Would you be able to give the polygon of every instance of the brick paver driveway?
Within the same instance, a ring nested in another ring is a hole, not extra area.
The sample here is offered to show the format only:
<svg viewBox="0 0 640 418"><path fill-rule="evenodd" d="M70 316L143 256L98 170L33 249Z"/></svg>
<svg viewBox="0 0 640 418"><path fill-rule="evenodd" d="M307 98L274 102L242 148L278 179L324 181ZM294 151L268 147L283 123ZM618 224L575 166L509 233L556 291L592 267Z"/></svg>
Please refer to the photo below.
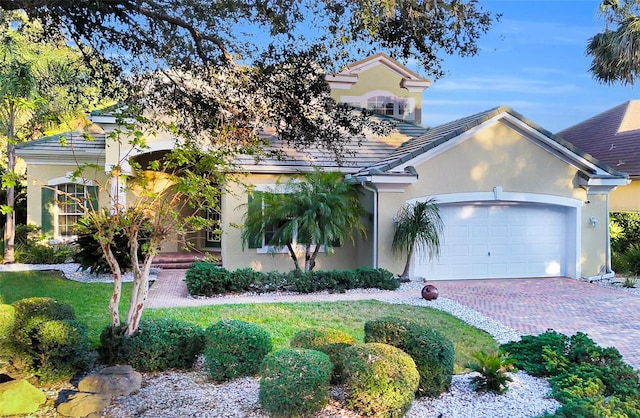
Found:
<svg viewBox="0 0 640 418"><path fill-rule="evenodd" d="M581 331L586 333L599 344L603 346L614 346L621 352L628 363L640 370L640 296L616 289L571 279L561 278L541 279L478 280L446 281L432 282L438 287L440 295L472 308L513 328L523 334L539 334L550 328L568 335Z"/></svg>

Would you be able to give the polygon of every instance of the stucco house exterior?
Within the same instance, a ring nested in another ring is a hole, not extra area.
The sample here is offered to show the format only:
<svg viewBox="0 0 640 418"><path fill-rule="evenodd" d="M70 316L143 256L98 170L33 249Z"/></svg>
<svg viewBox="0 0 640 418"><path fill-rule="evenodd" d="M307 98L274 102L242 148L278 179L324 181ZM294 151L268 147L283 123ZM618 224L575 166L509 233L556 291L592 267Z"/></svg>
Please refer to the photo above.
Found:
<svg viewBox="0 0 640 418"><path fill-rule="evenodd" d="M628 173L631 182L627 187L617 188L610 193L610 211L640 211L640 100L630 100L556 133L557 135L578 147L614 169Z"/></svg>
<svg viewBox="0 0 640 418"><path fill-rule="evenodd" d="M431 280L530 277L585 277L610 275L608 216L610 191L629 182L627 174L615 170L507 107L499 107L429 129L421 125L422 93L431 83L384 54L377 54L349 66L339 73L326 76L334 99L375 110L381 118L395 121L395 129L387 136L370 135L348 144L342 165L318 150L311 149L303 153L287 148L284 159L239 160L249 175L244 181L253 184L256 191L271 191L279 179L318 167L325 170L339 170L362 189L362 201L371 215L364 220L369 231L366 238L344 243L331 254L318 256L316 269L346 269L360 266L381 267L396 273L402 271L404 260L393 257L390 249L394 230L394 216L403 204L435 198L440 206L445 224L441 256L431 262L416 258L413 263L412 276ZM97 174L105 179L114 160L132 151L109 143L108 133L115 128L115 120L107 115L95 115L93 122L100 127L94 141L87 141L77 134L66 134L67 142L74 147L60 147L59 138L46 138L19 146L18 153L28 165L28 219L56 237L63 237L69 224L80 211L64 213L65 206L56 202L55 192L41 187L45 185L91 194L91 183L83 189L71 183L68 176L79 158L106 168ZM249 196L240 185L231 185L232 192L222 195L219 211L202 208L220 222L220 235L204 231L189 238L199 250L215 249L220 252L223 266L231 270L248 266L261 271L292 269L287 252L277 253L263 244L243 249L241 238L242 208ZM150 153L173 147L174 139L167 134L149 139ZM277 138L272 138L271 147L285 147ZM94 196L103 206L110 204L104 196ZM162 250L181 251L179 243Z"/></svg>

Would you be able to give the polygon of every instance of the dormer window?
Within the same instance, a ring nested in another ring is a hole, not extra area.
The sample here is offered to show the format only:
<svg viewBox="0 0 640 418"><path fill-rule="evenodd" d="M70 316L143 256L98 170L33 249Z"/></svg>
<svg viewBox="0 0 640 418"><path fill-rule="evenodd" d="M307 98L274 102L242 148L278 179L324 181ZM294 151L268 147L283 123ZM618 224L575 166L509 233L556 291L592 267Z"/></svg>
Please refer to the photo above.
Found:
<svg viewBox="0 0 640 418"><path fill-rule="evenodd" d="M411 98L400 98L386 91L380 90L376 92L371 92L360 97L350 96L341 96L341 101L357 107L366 108L378 114L387 115L395 118L407 120L415 120L415 99Z"/></svg>
<svg viewBox="0 0 640 418"><path fill-rule="evenodd" d="M368 109L380 114L388 115L392 116L396 114L395 107L394 98L387 96L375 96L368 99L367 104Z"/></svg>

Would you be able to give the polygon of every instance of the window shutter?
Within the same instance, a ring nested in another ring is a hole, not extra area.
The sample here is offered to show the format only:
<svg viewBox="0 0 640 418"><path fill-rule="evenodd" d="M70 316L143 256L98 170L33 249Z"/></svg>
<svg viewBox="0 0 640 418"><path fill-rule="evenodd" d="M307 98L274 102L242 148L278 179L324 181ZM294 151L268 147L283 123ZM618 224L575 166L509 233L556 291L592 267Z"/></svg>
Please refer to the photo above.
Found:
<svg viewBox="0 0 640 418"><path fill-rule="evenodd" d="M41 220L41 230L44 235L49 236L54 236L54 221L55 201L56 191L47 187L43 187L41 190L42 205Z"/></svg>
<svg viewBox="0 0 640 418"><path fill-rule="evenodd" d="M89 201L87 203L87 210L89 211L93 210L94 211L98 209L98 195L99 189L98 191L98 186L86 186L87 192L87 196Z"/></svg>
<svg viewBox="0 0 640 418"><path fill-rule="evenodd" d="M248 204L247 208L249 217L255 216L255 211L262 211L262 192L254 192L253 194L248 196ZM253 249L262 247L263 238L262 234L253 234L249 237L248 244L248 248Z"/></svg>

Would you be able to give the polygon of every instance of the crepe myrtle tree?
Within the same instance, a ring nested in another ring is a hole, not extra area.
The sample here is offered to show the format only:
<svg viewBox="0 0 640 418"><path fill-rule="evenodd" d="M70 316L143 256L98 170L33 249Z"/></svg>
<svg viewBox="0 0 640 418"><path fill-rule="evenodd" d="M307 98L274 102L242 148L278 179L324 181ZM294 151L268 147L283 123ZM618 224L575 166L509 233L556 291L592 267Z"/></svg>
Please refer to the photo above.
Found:
<svg viewBox="0 0 640 418"><path fill-rule="evenodd" d="M600 5L600 10L605 19L606 25L603 31L595 35L589 40L586 50L587 55L592 59L590 70L596 80L609 84L618 83L632 85L640 78L640 0L603 0Z"/></svg>
<svg viewBox="0 0 640 418"><path fill-rule="evenodd" d="M287 248L296 270L313 271L317 256L321 247L328 253L332 251L336 244L341 243L349 239L353 242L355 233L365 236L366 230L361 221L364 211L359 199L359 192L357 185L344 181L344 174L337 172L326 172L316 169L312 172L291 178L285 183L279 182L275 189L264 192L253 192L251 200L246 206L242 235L243 247L262 246L262 241L273 250ZM305 265L301 266L298 256L297 246L303 247Z"/></svg>
<svg viewBox="0 0 640 418"><path fill-rule="evenodd" d="M398 280L405 282L410 281L409 274L412 259L414 255L420 257L428 257L430 260L439 256L440 250L440 238L444 229L444 224L441 218L439 208L434 199L431 198L423 202L418 202L405 204L398 212L394 219L395 225L395 230L391 248L393 253L397 255L406 254L407 257L404 269Z"/></svg>
<svg viewBox="0 0 640 418"><path fill-rule="evenodd" d="M92 184L97 185L102 201L108 201L108 206L99 206L97 199L80 201L87 209L83 225L90 226L113 275L113 292L109 303L112 331L120 330L124 335L131 335L137 331L149 289L149 274L152 262L162 245L183 235L209 227L215 227L202 211L202 207L217 207L221 189L220 185L234 177L225 173L231 171L225 149L211 150L197 140L173 131L177 138L175 147L165 154L147 153L143 159L132 158L132 152L148 150L147 142L156 132L143 117L125 116L119 117L119 128L109 133L109 140L131 150L112 166L107 181L100 182L101 175L93 175ZM128 236L128 248L133 279L130 299L124 315L120 315L120 301L122 294L122 274L125 266L120 265L113 248L114 236ZM90 177L90 173L104 173L104 165L80 164L73 173L72 180L80 183ZM120 204L121 197L127 193L127 206Z"/></svg>

